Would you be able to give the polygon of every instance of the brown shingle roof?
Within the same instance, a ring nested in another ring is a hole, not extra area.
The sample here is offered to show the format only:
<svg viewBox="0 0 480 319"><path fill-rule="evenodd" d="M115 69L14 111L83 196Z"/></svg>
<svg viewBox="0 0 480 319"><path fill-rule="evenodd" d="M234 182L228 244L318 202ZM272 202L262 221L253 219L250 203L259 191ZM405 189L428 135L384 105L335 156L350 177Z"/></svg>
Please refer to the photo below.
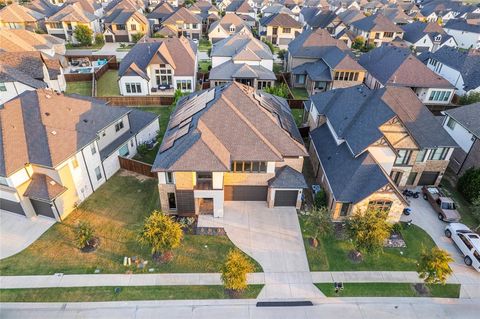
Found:
<svg viewBox="0 0 480 319"><path fill-rule="evenodd" d="M261 19L260 24L264 26L276 26L290 28L295 28L299 29L303 27L301 23L297 21L289 15L285 13L278 13L271 16L267 17Z"/></svg>
<svg viewBox="0 0 480 319"><path fill-rule="evenodd" d="M201 23L202 22L200 17L195 14L191 12L186 8L182 7L176 11L163 21L163 24L176 24L177 21L183 21L184 23L197 24Z"/></svg>
<svg viewBox="0 0 480 319"><path fill-rule="evenodd" d="M28 8L20 5L16 3L13 3L9 5L0 10L0 21L5 22L35 22L44 18L44 15Z"/></svg>

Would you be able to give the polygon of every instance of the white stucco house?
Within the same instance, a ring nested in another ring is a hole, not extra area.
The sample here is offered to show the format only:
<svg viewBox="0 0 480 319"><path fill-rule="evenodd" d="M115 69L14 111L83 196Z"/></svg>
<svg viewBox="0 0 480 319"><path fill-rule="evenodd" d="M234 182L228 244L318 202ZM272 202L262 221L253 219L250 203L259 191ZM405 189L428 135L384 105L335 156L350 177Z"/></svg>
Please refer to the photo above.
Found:
<svg viewBox="0 0 480 319"><path fill-rule="evenodd" d="M454 37L460 48L467 49L473 48L476 49L480 49L480 24L476 24L470 23L466 20L462 19L455 19L448 21L444 27L445 32L450 35Z"/></svg>

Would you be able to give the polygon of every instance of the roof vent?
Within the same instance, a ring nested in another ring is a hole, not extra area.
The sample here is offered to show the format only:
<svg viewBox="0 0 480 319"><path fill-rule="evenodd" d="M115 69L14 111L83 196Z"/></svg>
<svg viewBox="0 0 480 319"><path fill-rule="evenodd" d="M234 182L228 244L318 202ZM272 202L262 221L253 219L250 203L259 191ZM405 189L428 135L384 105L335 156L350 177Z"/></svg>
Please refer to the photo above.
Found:
<svg viewBox="0 0 480 319"><path fill-rule="evenodd" d="M51 134L55 136L57 133L54 129L52 132L51 130Z"/></svg>
<svg viewBox="0 0 480 319"><path fill-rule="evenodd" d="M56 182L52 180L48 183L53 186L56 185Z"/></svg>
<svg viewBox="0 0 480 319"><path fill-rule="evenodd" d="M88 123L88 119L83 119L84 124L85 123Z"/></svg>
<svg viewBox="0 0 480 319"><path fill-rule="evenodd" d="M50 116L50 113L48 112L43 113L47 116Z"/></svg>

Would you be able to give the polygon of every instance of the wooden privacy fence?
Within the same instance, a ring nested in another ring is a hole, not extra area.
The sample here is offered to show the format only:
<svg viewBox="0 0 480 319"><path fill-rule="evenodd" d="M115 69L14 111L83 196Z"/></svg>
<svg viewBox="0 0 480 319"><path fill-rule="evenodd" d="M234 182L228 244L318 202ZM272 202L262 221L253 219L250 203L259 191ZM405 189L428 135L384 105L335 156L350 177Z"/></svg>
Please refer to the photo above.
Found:
<svg viewBox="0 0 480 319"><path fill-rule="evenodd" d="M157 178L157 174L151 172L152 168L152 165L132 159L127 158L119 156L119 159L120 167L126 170L134 172L143 175L154 178Z"/></svg>
<svg viewBox="0 0 480 319"><path fill-rule="evenodd" d="M122 106L129 105L127 106L148 105L171 105L174 101L174 97L170 96L106 96L100 97L98 96L95 98L106 101L109 104L113 106Z"/></svg>
<svg viewBox="0 0 480 319"><path fill-rule="evenodd" d="M85 82L92 81L93 75L92 73L65 73L64 76L66 82Z"/></svg>

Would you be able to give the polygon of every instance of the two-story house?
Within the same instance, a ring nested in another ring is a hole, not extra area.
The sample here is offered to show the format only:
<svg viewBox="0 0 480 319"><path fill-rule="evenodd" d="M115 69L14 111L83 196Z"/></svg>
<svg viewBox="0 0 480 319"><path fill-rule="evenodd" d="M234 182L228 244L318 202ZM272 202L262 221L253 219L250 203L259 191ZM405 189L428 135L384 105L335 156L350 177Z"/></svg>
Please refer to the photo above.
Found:
<svg viewBox="0 0 480 319"><path fill-rule="evenodd" d="M291 72L291 77L290 82L293 87L302 87L306 88L309 95L335 88L352 86L357 85L363 82L366 72L364 68L354 60L347 46L343 41L335 39L324 29L306 30L289 44L286 66L287 72Z"/></svg>
<svg viewBox="0 0 480 319"><path fill-rule="evenodd" d="M272 43L277 46L281 49L286 49L289 43L297 37L302 31L302 24L293 18L289 15L284 13L279 13L266 17L264 17L259 21L260 27L259 27L261 38Z"/></svg>
<svg viewBox="0 0 480 319"><path fill-rule="evenodd" d="M195 39L199 40L202 36L202 19L200 15L195 14L184 7L180 7L179 9L174 12L169 16L163 20L162 27L157 33L161 35L169 36L172 34L178 37L183 36L190 39Z"/></svg>
<svg viewBox="0 0 480 319"><path fill-rule="evenodd" d="M213 5L209 1L201 0L192 4L188 9L195 14L199 15L202 19L203 33L206 33L209 28L211 24L220 19L219 15L219 10Z"/></svg>
<svg viewBox="0 0 480 319"><path fill-rule="evenodd" d="M309 154L313 166L314 176L327 194L329 208L335 220L341 220L353 213L370 208L379 209L388 213L388 220L398 221L407 203L398 189L414 187L422 185L438 185L447 167L456 144L454 140L443 131L440 124L409 88L389 87L371 90L363 85L353 87L333 90L311 96L308 115L311 140Z"/></svg>
<svg viewBox="0 0 480 319"><path fill-rule="evenodd" d="M166 213L182 215L207 214L223 218L225 201L262 201L267 203L268 207L283 206L300 207L303 190L307 186L301 172L306 151L288 105L284 99L254 89L236 82L195 93L180 100L170 119L167 130L152 168L158 174L161 209Z"/></svg>
<svg viewBox="0 0 480 319"><path fill-rule="evenodd" d="M79 2L73 3L62 6L60 10L52 16L48 17L46 20L46 27L48 34L61 38L69 42L76 43L78 42L74 35L75 28L80 25L85 26L91 29L93 33L100 33L101 31L99 17L84 9Z"/></svg>
<svg viewBox="0 0 480 319"><path fill-rule="evenodd" d="M40 81L32 77L32 76L12 67L0 63L0 105L2 105L8 101L12 99L26 91L32 91L38 89L45 88L48 86L42 81Z"/></svg>
<svg viewBox="0 0 480 319"><path fill-rule="evenodd" d="M104 27L105 31L103 32L106 42L134 42L132 38L136 35L149 35L150 23L143 13L141 8L140 8L134 3L130 2L130 0L122 0L110 8L105 14L103 18Z"/></svg>
<svg viewBox="0 0 480 319"><path fill-rule="evenodd" d="M450 82L456 89L456 94L461 95L469 94L471 92L480 92L480 49L473 49L466 51L461 51L458 49L445 46L433 53L427 52L418 57L432 70Z"/></svg>
<svg viewBox="0 0 480 319"><path fill-rule="evenodd" d="M89 196L120 169L118 156L133 157L139 144L156 138L156 132L159 128L158 115L123 107L110 107L97 100L67 96L48 89L42 89L34 91L27 91L0 107L0 120L2 131L0 138L0 148L2 156L0 163L0 205L3 210L28 217L40 215L61 221L80 203Z"/></svg>
<svg viewBox="0 0 480 319"><path fill-rule="evenodd" d="M431 110L438 106L444 106L450 104L455 92L455 87L448 81L431 70L412 54L409 48L400 47L389 44L384 44L382 46L362 55L358 61L368 72L364 83L371 89L380 88L386 86L402 86L411 88L423 104L430 106Z"/></svg>
<svg viewBox="0 0 480 319"><path fill-rule="evenodd" d="M383 15L381 14L375 14L356 21L352 22L351 27L352 32L357 36L361 37L365 40L367 44L375 45L377 47L384 43L392 42L396 38L403 39L403 30L397 25Z"/></svg>
<svg viewBox="0 0 480 319"><path fill-rule="evenodd" d="M456 142L460 147L455 150L452 155L449 166L454 172L456 174L460 176L467 170L473 167L480 167L480 102L468 105L462 106L442 112L445 116L443 120L443 127L446 131Z"/></svg>
<svg viewBox="0 0 480 319"><path fill-rule="evenodd" d="M212 67L209 74L209 78L211 87L233 81L235 81L260 89L274 85L276 77L273 71L273 55L268 46L264 43L256 38L248 31L243 32L241 31L227 38L214 44L211 51Z"/></svg>
<svg viewBox="0 0 480 319"><path fill-rule="evenodd" d="M12 3L4 7L0 11L0 29L24 29L32 31L45 28L45 15L41 13L16 3Z"/></svg>
<svg viewBox="0 0 480 319"><path fill-rule="evenodd" d="M146 15L147 19L151 22L152 26L152 32L154 33L160 30L162 22L167 18L173 13L174 13L176 9L170 4L168 2L162 1L149 13Z"/></svg>
<svg viewBox="0 0 480 319"><path fill-rule="evenodd" d="M208 31L208 37L211 42L215 43L232 35L236 33L241 31L246 32L250 32L251 34L250 27L245 23L246 22L234 13L227 13L219 20L212 23Z"/></svg>
<svg viewBox="0 0 480 319"><path fill-rule="evenodd" d="M426 52L424 51L434 52L443 46L457 47L457 43L452 35L448 35L438 23L431 22L427 23L416 21L409 24L401 26L404 31L404 35L403 39L408 45L412 46L415 51L420 52Z"/></svg>
<svg viewBox="0 0 480 319"><path fill-rule="evenodd" d="M233 0L225 9L225 13L234 13L238 15L245 21L250 24L251 27L253 27L252 23L254 24L256 19L256 15L255 11L250 4L252 0Z"/></svg>
<svg viewBox="0 0 480 319"><path fill-rule="evenodd" d="M136 44L122 60L119 67L119 86L121 95L127 96L166 95L173 96L175 90L177 89L183 92L195 92L197 66L198 58L196 45L190 40L184 37L176 38L147 38L143 41Z"/></svg>
<svg viewBox="0 0 480 319"><path fill-rule="evenodd" d="M476 49L480 49L480 23L471 23L465 19L452 19L447 22L444 27L446 33L454 37L459 47L465 49L469 49L471 48Z"/></svg>

